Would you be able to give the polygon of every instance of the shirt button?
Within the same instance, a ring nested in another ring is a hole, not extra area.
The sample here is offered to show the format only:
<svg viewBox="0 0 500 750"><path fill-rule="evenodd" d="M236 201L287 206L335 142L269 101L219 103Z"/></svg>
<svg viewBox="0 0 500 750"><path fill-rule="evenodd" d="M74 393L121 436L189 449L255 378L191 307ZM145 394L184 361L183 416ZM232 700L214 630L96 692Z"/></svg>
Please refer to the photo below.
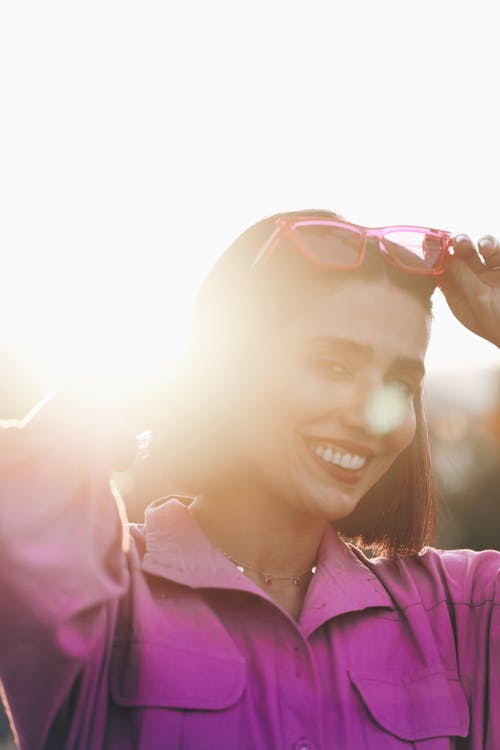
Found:
<svg viewBox="0 0 500 750"><path fill-rule="evenodd" d="M309 740L305 739L300 739L294 744L293 749L294 750L315 750L314 746Z"/></svg>

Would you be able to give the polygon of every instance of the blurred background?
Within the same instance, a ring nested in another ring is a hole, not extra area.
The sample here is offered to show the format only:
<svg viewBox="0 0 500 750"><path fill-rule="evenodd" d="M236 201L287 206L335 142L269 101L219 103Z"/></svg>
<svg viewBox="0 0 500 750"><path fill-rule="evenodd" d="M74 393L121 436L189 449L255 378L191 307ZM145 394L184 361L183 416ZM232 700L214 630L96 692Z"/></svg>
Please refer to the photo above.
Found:
<svg viewBox="0 0 500 750"><path fill-rule="evenodd" d="M189 305L200 282L215 259L242 229L269 213L300 208L330 208L363 225L418 224L469 233L476 241L484 232L500 235L498 37L494 4L488 2L363 0L271 0L164 3L157 1L20 2L0 6L0 233L1 261L0 328L0 418L22 416L63 375L85 369L118 381L132 377L136 389L146 388L151 376L163 373L180 350ZM436 291L434 330L427 362L426 404L441 504L438 547L500 548L500 351L463 329L447 310L440 293ZM136 462L134 470L118 477L132 520L139 520L148 501L146 466Z"/></svg>

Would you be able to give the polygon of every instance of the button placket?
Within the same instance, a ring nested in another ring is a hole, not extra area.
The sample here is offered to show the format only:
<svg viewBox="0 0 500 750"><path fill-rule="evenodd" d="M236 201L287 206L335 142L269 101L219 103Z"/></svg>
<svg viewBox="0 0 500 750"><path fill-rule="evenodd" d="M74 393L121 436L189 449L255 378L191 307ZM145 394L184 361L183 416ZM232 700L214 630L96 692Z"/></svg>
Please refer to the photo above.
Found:
<svg viewBox="0 0 500 750"><path fill-rule="evenodd" d="M316 715L320 699L315 672L314 661L307 641L303 638L301 633L293 633L293 640L288 633L277 633L276 648L277 658L276 662L280 681L283 685L283 691L288 694L283 700L283 722L285 726L286 747L290 750L317 750L317 741L321 735L320 727L321 719L320 715ZM314 743L308 735L312 735L315 739Z"/></svg>

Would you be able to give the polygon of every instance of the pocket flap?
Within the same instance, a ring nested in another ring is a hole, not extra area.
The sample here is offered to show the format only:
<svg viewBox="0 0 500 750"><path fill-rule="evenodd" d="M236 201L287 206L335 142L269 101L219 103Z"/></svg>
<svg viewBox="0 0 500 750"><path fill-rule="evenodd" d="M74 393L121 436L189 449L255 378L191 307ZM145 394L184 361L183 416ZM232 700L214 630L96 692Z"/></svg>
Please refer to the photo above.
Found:
<svg viewBox="0 0 500 750"><path fill-rule="evenodd" d="M401 739L413 741L442 736L455 736L466 737L469 730L469 711L464 691L457 677L441 671L421 673L403 676L385 677L365 672L349 671L350 680L356 689L372 718L387 731Z"/></svg>
<svg viewBox="0 0 500 750"><path fill-rule="evenodd" d="M126 706L160 707L215 710L230 707L241 697L246 681L246 664L243 658L179 649L178 644L172 645L166 642L134 641L115 645L113 649L110 673L110 691L115 703Z"/></svg>

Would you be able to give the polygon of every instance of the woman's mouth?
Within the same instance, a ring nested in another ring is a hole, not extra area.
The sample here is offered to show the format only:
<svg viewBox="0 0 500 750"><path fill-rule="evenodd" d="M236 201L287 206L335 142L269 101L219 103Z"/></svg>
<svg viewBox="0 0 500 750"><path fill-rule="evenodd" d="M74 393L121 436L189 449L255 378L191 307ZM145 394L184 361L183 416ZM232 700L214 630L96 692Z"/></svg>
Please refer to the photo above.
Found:
<svg viewBox="0 0 500 750"><path fill-rule="evenodd" d="M318 465L332 477L348 484L355 484L360 480L364 473L366 467L370 460L371 456L367 451L360 448L349 448L333 442L314 440L306 440L306 442L309 452Z"/></svg>

